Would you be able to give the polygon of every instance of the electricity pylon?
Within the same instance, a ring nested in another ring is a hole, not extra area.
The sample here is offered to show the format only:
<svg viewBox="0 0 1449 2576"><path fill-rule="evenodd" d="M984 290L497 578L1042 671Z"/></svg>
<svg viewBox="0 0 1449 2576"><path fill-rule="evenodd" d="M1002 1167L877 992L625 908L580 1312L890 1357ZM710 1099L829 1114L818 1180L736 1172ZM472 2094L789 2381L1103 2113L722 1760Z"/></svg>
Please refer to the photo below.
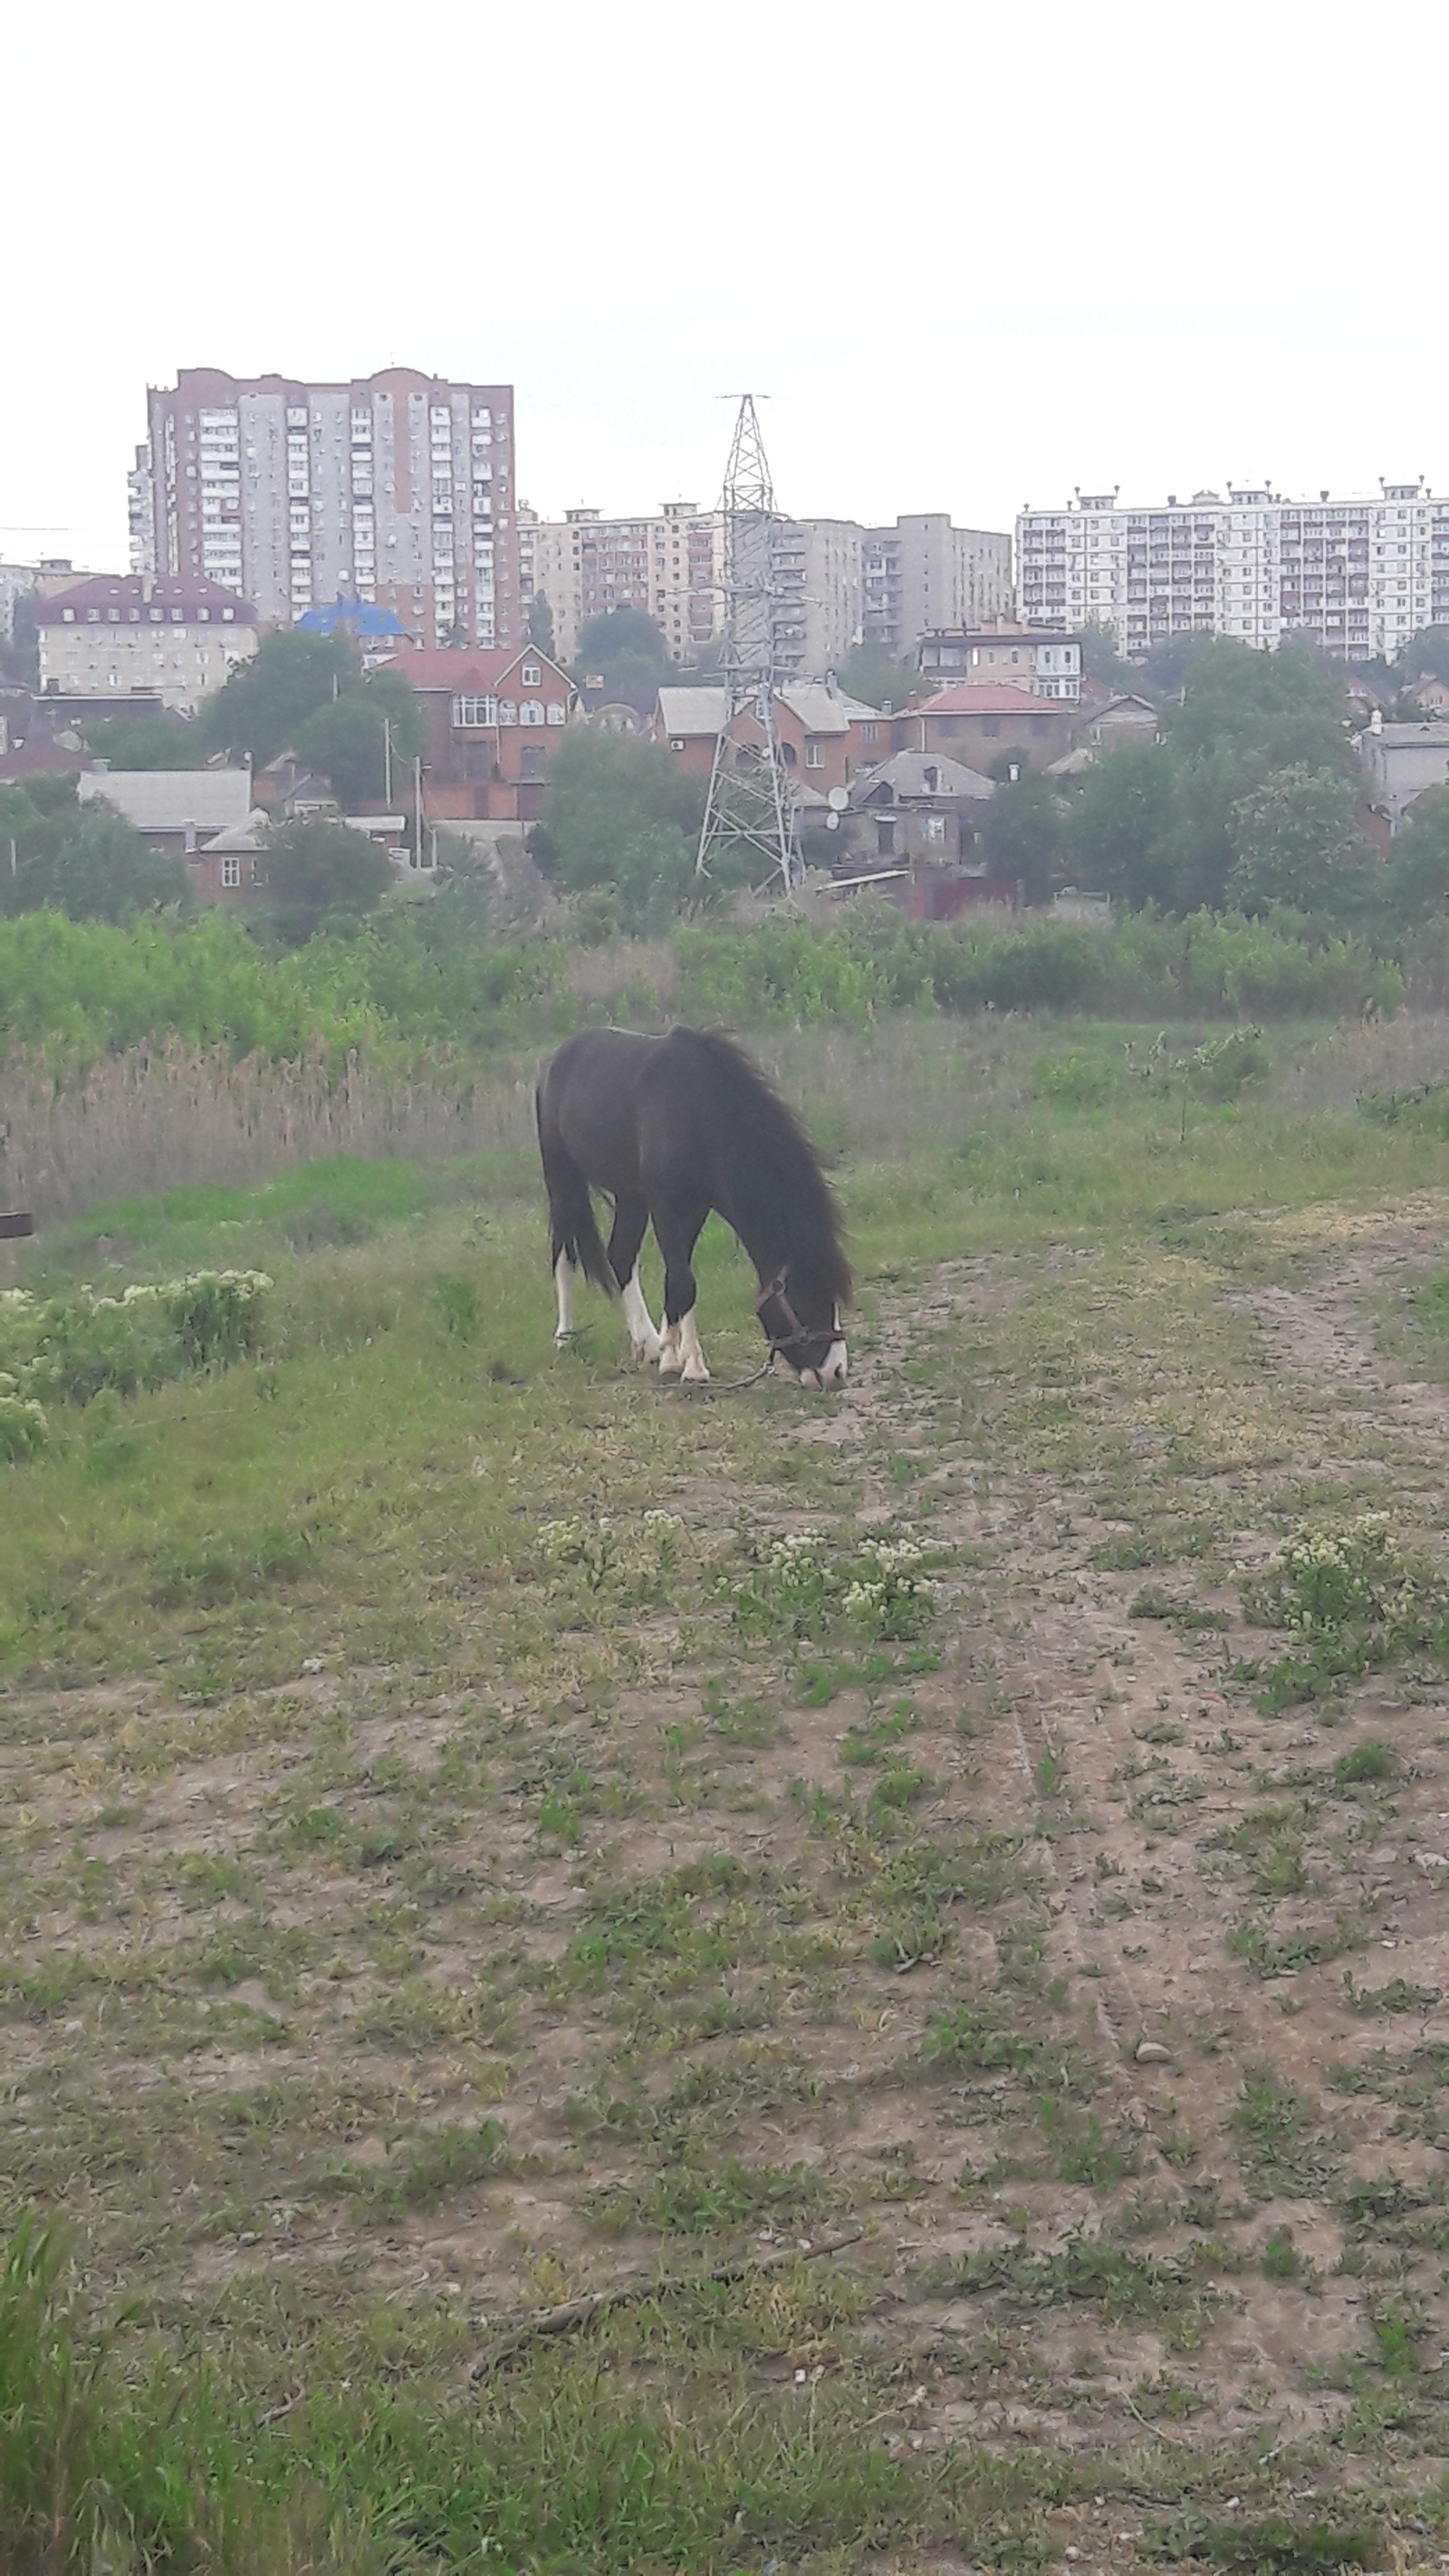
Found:
<svg viewBox="0 0 1449 2576"><path fill-rule="evenodd" d="M724 701L697 855L697 873L708 876L712 859L741 843L755 849L767 863L767 885L777 874L788 892L800 877L793 816L776 722L774 533L778 523L772 484L752 394L741 398L722 494L724 619L719 674Z"/></svg>

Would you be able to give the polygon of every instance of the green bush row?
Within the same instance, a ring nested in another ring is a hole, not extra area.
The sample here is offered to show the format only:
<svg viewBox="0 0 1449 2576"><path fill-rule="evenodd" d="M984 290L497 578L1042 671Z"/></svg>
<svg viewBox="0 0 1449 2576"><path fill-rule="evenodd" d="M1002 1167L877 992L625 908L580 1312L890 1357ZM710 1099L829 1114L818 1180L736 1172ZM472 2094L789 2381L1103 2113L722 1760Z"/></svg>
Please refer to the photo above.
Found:
<svg viewBox="0 0 1449 2576"><path fill-rule="evenodd" d="M380 1055L534 1042L565 1034L585 1015L568 982L569 952L556 940L449 940L432 935L426 906L361 929L319 936L297 951L269 957L235 918L216 913L179 925L150 918L123 927L37 912L0 922L0 1043L44 1050L71 1066L154 1039L294 1060L320 1049L337 1058L358 1047ZM885 905L869 905L824 928L780 912L751 927L686 925L672 935L677 975L671 1015L752 1029L776 1023L864 1022L887 1011L1050 1011L1134 1017L1213 1016L1254 1019L1395 1009L1405 998L1405 971L1394 955L1359 934L1328 936L1290 912L1263 919L1202 911L1179 920L1141 911L1100 929L1052 919L970 919L949 925L913 924ZM634 1017L663 1011L644 962L614 1007ZM1417 989L1444 981L1449 963L1438 955L1409 965Z"/></svg>
<svg viewBox="0 0 1449 2576"><path fill-rule="evenodd" d="M84 1286L44 1301L18 1290L0 1295L0 1463L17 1463L41 1450L48 1436L46 1402L89 1403L106 1389L126 1397L196 1370L226 1367L255 1349L269 1278L256 1271L200 1272L170 1282L131 1286L116 1298Z"/></svg>

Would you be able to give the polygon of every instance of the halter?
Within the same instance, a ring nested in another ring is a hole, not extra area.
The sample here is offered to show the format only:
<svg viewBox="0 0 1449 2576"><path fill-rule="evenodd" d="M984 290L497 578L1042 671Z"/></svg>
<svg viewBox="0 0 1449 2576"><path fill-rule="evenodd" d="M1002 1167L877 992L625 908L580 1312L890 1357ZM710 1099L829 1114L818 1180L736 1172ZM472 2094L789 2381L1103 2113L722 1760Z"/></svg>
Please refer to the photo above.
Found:
<svg viewBox="0 0 1449 2576"><path fill-rule="evenodd" d="M771 1361L777 1354L823 1338L819 1331L808 1331L802 1327L788 1295L786 1286L788 1266L782 1266L775 1279L761 1290L755 1301L755 1312L763 1324L764 1308L775 1301L782 1307L790 1329L783 1337L766 1331ZM837 1340L844 1343L846 1338L844 1331L838 1324L827 1338L827 1344Z"/></svg>

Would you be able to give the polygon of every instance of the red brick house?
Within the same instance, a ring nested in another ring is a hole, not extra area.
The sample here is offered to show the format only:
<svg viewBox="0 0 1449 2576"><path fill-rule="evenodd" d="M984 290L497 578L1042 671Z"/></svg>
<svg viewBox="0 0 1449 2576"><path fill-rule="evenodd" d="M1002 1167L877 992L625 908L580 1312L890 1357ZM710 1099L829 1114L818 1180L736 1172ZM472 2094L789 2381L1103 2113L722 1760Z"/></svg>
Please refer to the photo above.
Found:
<svg viewBox="0 0 1449 2576"><path fill-rule="evenodd" d="M1020 751L1029 767L1043 769L1070 749L1074 711L1070 705L1038 699L1025 688L1005 683L985 685L964 684L947 688L918 703L912 703L892 720L895 750L945 754L985 774L1005 751Z"/></svg>
<svg viewBox="0 0 1449 2576"><path fill-rule="evenodd" d="M891 719L829 685L799 682L779 690L775 701L777 726L784 768L805 788L824 798L835 787L845 788L860 769L874 766L891 748ZM725 692L720 686L662 687L658 693L652 739L670 752L682 769L707 777L712 767L716 739L725 715ZM750 719L743 719L741 739L759 739L759 727Z"/></svg>
<svg viewBox="0 0 1449 2576"><path fill-rule="evenodd" d="M424 793L428 818L435 822L478 820L529 822L540 818L549 755L576 707L577 693L559 664L533 646L520 649L400 648L383 667L399 670L417 693L425 716ZM394 798L406 806L408 781L394 778Z"/></svg>

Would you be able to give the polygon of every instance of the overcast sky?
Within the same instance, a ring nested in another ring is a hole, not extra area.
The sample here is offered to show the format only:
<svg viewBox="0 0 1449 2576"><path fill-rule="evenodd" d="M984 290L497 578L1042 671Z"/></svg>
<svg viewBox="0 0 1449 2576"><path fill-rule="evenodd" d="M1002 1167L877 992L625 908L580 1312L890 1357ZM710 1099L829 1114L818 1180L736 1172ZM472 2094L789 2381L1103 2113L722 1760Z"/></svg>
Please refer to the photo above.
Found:
<svg viewBox="0 0 1449 2576"><path fill-rule="evenodd" d="M1442 258L1446 21L1282 0L1201 7L916 0L908 7L701 7L688 0L440 0L412 9L347 0L251 0L245 9L72 0L62 13L29 10L5 38L6 244L0 318L0 557L125 565L125 472L145 424L144 389L188 364L346 380L392 362L516 387L519 490L547 516L583 500L616 514L717 496L735 395L756 391L782 509L874 521L945 507L963 524L1007 527L1019 506L1120 486L1125 501L1251 478L1288 491L1375 490L1379 476L1449 485Z"/></svg>

